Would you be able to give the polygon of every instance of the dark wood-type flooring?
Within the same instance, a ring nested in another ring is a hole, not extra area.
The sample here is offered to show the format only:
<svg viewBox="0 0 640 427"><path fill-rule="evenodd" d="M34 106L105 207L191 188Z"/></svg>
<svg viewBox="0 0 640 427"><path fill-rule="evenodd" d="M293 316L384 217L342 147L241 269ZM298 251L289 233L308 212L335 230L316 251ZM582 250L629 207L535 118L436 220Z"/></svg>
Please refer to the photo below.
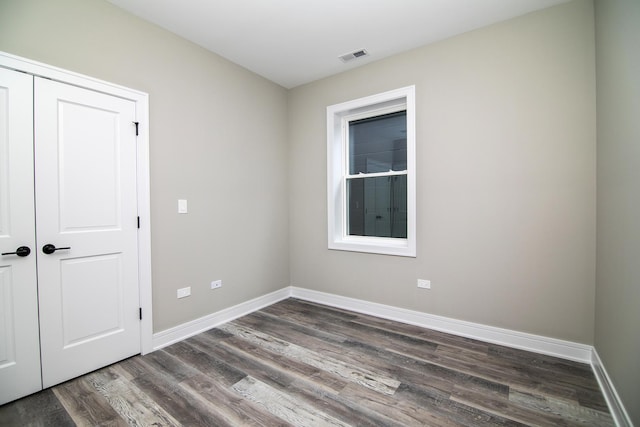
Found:
<svg viewBox="0 0 640 427"><path fill-rule="evenodd" d="M288 299L224 325L147 355L134 357L9 404L0 407L0 425L104 426L289 426L437 426L536 425L553 426L574 425L613 426L608 409L589 365L513 349L293 299Z"/></svg>

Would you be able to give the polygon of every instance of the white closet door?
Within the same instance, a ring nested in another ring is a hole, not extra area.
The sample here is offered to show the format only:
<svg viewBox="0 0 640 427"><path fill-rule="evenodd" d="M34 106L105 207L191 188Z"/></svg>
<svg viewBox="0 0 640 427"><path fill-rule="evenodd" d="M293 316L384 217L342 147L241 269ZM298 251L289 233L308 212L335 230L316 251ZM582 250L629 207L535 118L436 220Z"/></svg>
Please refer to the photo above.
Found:
<svg viewBox="0 0 640 427"><path fill-rule="evenodd" d="M45 79L35 78L35 110L36 215L43 386L48 387L133 355L140 353L140 339L137 228L135 102Z"/></svg>
<svg viewBox="0 0 640 427"><path fill-rule="evenodd" d="M0 252L4 254L0 258L0 405L41 389L40 354L38 327L38 303L37 296L33 185L33 114L32 109L33 79L30 75L0 68ZM27 255L25 248L29 248L31 253Z"/></svg>

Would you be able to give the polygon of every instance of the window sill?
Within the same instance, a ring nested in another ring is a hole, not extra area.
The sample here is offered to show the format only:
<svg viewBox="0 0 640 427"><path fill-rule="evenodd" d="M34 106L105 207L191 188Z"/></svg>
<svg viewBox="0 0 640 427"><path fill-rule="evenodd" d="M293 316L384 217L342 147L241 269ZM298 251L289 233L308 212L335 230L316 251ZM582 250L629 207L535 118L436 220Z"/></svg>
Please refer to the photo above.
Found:
<svg viewBox="0 0 640 427"><path fill-rule="evenodd" d="M348 237L331 241L327 247L331 250L337 250L378 254L410 257L416 257L416 253L415 244L413 244L407 239L368 237L352 237Z"/></svg>

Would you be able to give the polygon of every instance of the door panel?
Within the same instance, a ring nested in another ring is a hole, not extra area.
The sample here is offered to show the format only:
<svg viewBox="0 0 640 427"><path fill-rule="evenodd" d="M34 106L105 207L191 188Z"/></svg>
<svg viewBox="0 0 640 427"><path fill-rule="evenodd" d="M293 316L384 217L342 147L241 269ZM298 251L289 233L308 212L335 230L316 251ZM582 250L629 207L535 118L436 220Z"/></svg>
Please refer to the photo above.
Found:
<svg viewBox="0 0 640 427"><path fill-rule="evenodd" d="M14 253L18 247L25 246L31 249L31 254L23 257L14 254L0 255L0 405L41 389L40 354L38 326L38 313L34 221L33 176L33 78L26 74L0 68L0 253Z"/></svg>
<svg viewBox="0 0 640 427"><path fill-rule="evenodd" d="M59 167L60 233L96 230L118 230L121 221L118 201L120 197L118 184L120 163L119 148L118 112L99 109L92 105L80 105L60 99L58 103L59 129L63 129L64 136L58 139L59 148ZM93 130L88 138L87 129ZM82 126L75 126L74 123L82 123Z"/></svg>
<svg viewBox="0 0 640 427"><path fill-rule="evenodd" d="M38 242L38 265L43 386L48 387L140 352L139 296L138 290L136 168L135 103L124 99L43 79L35 78L36 103L35 107L36 219ZM54 245L61 250L48 254L43 253L43 245Z"/></svg>
<svg viewBox="0 0 640 427"><path fill-rule="evenodd" d="M5 267L0 267L0 368L4 368L8 365L13 365L15 362L15 348L14 341L15 333L13 299L13 295L12 270L10 265Z"/></svg>
<svg viewBox="0 0 640 427"><path fill-rule="evenodd" d="M123 319L124 310L122 297L123 291L123 286L121 262L121 254L62 260L60 264L61 268L61 280L62 306L67 308L63 311L62 328L64 349L79 345L114 334L122 333L125 327ZM87 282L87 277L92 277L91 281ZM78 305L76 301L83 301ZM85 319L91 319L90 323Z"/></svg>

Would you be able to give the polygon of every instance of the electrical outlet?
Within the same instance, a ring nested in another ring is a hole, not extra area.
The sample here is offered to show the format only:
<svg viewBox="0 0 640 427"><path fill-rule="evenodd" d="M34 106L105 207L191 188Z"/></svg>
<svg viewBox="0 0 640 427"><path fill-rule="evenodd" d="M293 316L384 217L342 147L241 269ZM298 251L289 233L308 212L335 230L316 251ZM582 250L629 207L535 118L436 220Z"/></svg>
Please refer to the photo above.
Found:
<svg viewBox="0 0 640 427"><path fill-rule="evenodd" d="M431 289L431 284L430 280L418 279L417 282L417 287L423 289Z"/></svg>
<svg viewBox="0 0 640 427"><path fill-rule="evenodd" d="M181 288L177 290L177 297L178 299L190 296L191 294L191 288L189 287L184 287L186 288Z"/></svg>
<svg viewBox="0 0 640 427"><path fill-rule="evenodd" d="M212 281L210 285L211 289L216 289L221 287L222 285L222 280L214 280L216 281Z"/></svg>

